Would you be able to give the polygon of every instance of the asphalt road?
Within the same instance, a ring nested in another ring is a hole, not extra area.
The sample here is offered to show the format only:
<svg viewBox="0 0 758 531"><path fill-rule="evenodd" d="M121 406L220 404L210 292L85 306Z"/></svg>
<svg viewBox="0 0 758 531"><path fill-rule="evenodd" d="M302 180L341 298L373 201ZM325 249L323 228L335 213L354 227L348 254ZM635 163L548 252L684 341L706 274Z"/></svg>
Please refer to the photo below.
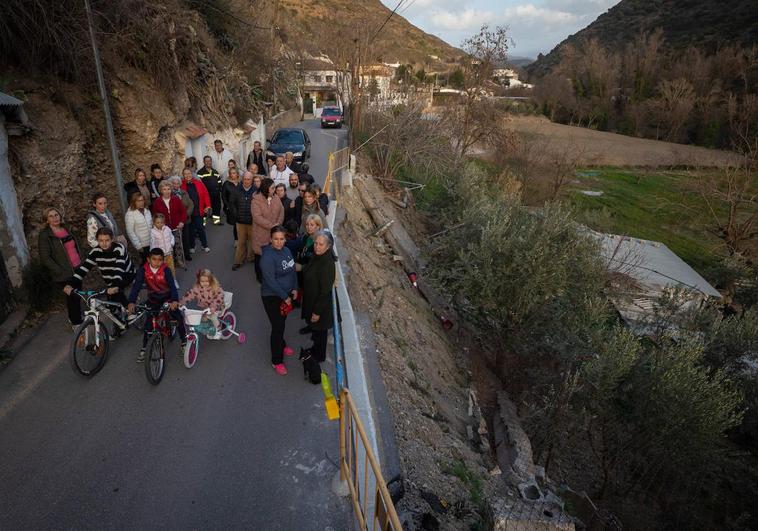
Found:
<svg viewBox="0 0 758 531"><path fill-rule="evenodd" d="M143 365L135 362L141 336L133 331L111 345L111 356L102 372L89 381L78 377L69 366L67 356L70 334L60 313L49 320L4 371L0 372L0 530L39 529L187 529L339 530L353 528L349 500L337 498L329 489L338 457L338 423L326 420L321 389L303 380L301 366L296 357L285 362L291 372L285 377L277 376L271 367L268 346L268 329L251 263L232 273L233 251L230 226L208 227L211 254L197 253L188 272L178 275L183 289L190 285L194 271L204 266L216 272L226 290L234 291L233 309L238 317L238 328L247 333L247 343L201 339L200 358L191 371L180 362L178 343L170 343L166 377L157 388L145 380ZM312 143L311 173L323 184L328 151L345 144L345 131L320 132L316 120L300 124L311 132ZM302 323L294 312L288 320L286 338L295 349L309 341L296 333ZM332 375L334 366L328 361L323 368Z"/></svg>

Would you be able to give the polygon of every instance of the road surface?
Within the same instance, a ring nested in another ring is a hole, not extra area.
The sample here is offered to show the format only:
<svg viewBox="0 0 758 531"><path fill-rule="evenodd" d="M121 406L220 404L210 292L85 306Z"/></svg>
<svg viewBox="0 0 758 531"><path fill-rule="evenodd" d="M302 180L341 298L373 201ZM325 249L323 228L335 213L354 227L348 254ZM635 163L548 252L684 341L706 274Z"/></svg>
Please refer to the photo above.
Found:
<svg viewBox="0 0 758 531"><path fill-rule="evenodd" d="M182 288L188 287L197 268L210 268L234 295L233 307L248 343L201 340L200 360L192 370L185 369L178 355L178 343L170 344L167 373L159 387L152 387L145 379L143 365L135 362L141 336L133 331L111 345L111 355L102 372L89 381L78 377L69 366L67 356L70 334L60 313L48 321L0 377L0 529L190 529L339 530L352 528L349 500L337 498L329 489L338 457L338 423L326 420L321 389L302 380L302 367L296 358L285 360L290 372L286 377L277 376L271 367L268 346L268 329L251 263L233 273L231 226L208 227L211 254L197 253L188 272L178 275ZM319 132L317 120L302 123L312 137L311 173L323 184L328 152L345 144L345 130ZM294 312L288 320L286 338L296 350L310 341L296 332L302 323ZM333 375L331 360L323 368Z"/></svg>

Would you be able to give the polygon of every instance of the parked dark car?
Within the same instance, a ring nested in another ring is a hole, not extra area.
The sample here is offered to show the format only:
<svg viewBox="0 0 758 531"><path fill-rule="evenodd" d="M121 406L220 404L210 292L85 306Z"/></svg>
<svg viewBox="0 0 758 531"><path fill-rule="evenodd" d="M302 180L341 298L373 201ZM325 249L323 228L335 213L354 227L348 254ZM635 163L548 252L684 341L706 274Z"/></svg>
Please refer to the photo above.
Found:
<svg viewBox="0 0 758 531"><path fill-rule="evenodd" d="M321 128L332 127L342 128L343 118L342 111L337 107L324 107L322 111L321 118Z"/></svg>
<svg viewBox="0 0 758 531"><path fill-rule="evenodd" d="M283 155L289 151L293 152L295 161L299 162L303 162L310 157L311 142L307 134L303 129L297 128L282 128L277 131L272 138L268 140L268 147L266 153L266 158L270 160L274 159L279 155Z"/></svg>

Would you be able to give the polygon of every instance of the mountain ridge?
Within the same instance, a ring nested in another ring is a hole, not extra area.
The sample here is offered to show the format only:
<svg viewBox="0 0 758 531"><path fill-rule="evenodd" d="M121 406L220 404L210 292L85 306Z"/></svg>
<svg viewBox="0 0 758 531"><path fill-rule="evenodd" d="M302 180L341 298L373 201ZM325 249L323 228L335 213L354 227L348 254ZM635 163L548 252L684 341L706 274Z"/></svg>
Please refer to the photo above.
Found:
<svg viewBox="0 0 758 531"><path fill-rule="evenodd" d="M623 0L599 16L596 20L575 34L569 36L546 55L541 55L526 69L533 76L540 77L548 73L560 62L563 49L569 44L575 45L594 39L607 48L622 47L643 32L651 32L660 27L663 32L664 48L670 50L681 50L691 45L710 53L727 45L748 46L758 43L758 5L752 0L727 0L717 3L706 0Z"/></svg>

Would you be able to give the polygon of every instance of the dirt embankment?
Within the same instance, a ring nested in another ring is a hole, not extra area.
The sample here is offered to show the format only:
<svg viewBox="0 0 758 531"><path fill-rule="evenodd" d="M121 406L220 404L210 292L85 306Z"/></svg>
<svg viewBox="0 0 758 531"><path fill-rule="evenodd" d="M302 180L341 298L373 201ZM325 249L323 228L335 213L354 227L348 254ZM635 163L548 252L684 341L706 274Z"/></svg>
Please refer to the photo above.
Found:
<svg viewBox="0 0 758 531"><path fill-rule="evenodd" d="M645 139L554 123L541 116L515 116L508 117L508 128L539 143L546 152L559 156L565 153L581 153L581 164L589 166L623 166L656 167L695 166L702 167L719 167L729 165L740 165L741 159L736 153L695 146Z"/></svg>
<svg viewBox="0 0 758 531"><path fill-rule="evenodd" d="M467 529L480 520L476 513L486 513L484 499L509 496L499 475L490 475L495 463L470 441L466 426L472 424L469 415L469 389L472 385L471 362L464 346L456 341L456 335L444 330L439 319L409 280L404 270L394 258L395 252L380 238L370 234L376 229L356 190L352 189L344 194L340 206L346 210L346 220L340 231L340 242L346 249L350 293L355 312L369 316L377 352L366 352L368 356L377 356L385 385L395 431L406 493L398 505L398 513L414 523L412 529L428 528L430 520L436 520L442 529ZM384 199L384 192L375 180L363 180L368 193L389 218L401 224L418 239L419 233L412 229L424 227L412 212L403 211Z"/></svg>

